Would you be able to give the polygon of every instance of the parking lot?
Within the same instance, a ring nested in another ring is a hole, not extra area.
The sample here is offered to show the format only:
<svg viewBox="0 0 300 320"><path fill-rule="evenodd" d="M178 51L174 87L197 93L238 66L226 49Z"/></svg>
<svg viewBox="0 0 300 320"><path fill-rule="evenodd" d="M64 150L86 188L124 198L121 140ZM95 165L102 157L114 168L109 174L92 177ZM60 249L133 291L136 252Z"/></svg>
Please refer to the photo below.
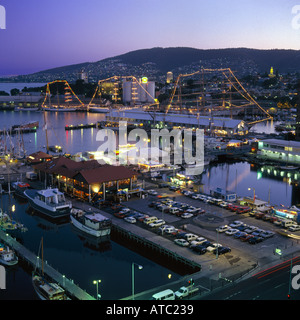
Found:
<svg viewBox="0 0 300 320"><path fill-rule="evenodd" d="M192 233L203 238L213 244L217 244L230 248L230 251L220 257L217 263L221 266L224 261L229 262L229 265L233 266L232 261L236 261L236 266L243 261L248 261L250 265L256 262L261 266L278 261L283 256L286 256L298 250L298 240L285 237L278 233L282 228L269 221L264 221L251 216L248 212L239 214L216 204L209 203L199 199L192 198L191 195L184 195L177 191L175 192L165 188L161 189L156 189L156 192L144 199L133 199L121 205L132 210L131 211L145 214L148 216L155 216L159 220L163 220L166 225L173 227L177 229L177 235L160 231L161 225L150 227L141 221L135 222L139 227L144 228L170 240L174 243L174 250L178 250L178 246L173 242L178 236L178 232ZM248 240L244 241L238 238L236 234L229 235L225 232L217 232L216 229L221 226L232 224L235 221L239 221L245 228L254 227L249 234L255 232L259 233L268 232L273 233L272 236L263 238L259 242L250 244ZM187 247L182 248L179 250L186 250L190 256L192 260L197 259L204 269L211 268L212 262L216 254L215 250L210 252L206 251L200 254L192 250L190 242ZM170 208L177 208L184 204L186 205L184 212L188 211L190 206L203 209L188 218L182 218L182 216L170 212ZM282 256L277 255L278 248L282 254ZM228 263L222 267L228 268ZM295 234L300 233L297 230Z"/></svg>

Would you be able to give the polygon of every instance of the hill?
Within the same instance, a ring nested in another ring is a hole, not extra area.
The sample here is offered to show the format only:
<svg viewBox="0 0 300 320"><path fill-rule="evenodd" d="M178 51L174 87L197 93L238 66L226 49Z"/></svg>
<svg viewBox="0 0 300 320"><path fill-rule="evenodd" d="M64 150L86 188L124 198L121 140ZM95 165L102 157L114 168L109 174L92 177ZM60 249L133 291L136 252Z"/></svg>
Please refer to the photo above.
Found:
<svg viewBox="0 0 300 320"><path fill-rule="evenodd" d="M89 62L41 71L33 74L18 76L11 79L12 81L25 82L46 82L58 79L65 79L69 81L75 81L82 70L87 72L91 81L95 81L116 75L119 76L126 76L133 75L137 77L146 76L151 79L156 80L161 80L165 78L166 72L173 71L174 75L188 73L196 71L202 68L218 68L229 67L239 75L245 75L269 72L271 66L280 73L295 72L300 72L300 50L284 50L280 49L264 50L241 48L215 49L199 49L183 47L165 48L156 47L158 48L136 50L124 54L94 62Z"/></svg>

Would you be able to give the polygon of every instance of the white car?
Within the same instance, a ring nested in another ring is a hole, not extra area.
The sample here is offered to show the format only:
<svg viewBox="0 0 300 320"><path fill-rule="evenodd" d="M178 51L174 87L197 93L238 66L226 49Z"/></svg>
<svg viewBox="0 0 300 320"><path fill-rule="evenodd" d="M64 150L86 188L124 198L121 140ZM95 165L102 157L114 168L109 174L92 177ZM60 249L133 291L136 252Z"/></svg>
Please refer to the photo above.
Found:
<svg viewBox="0 0 300 320"><path fill-rule="evenodd" d="M240 221L234 221L233 223L229 225L231 228L236 228L242 225L243 223Z"/></svg>
<svg viewBox="0 0 300 320"><path fill-rule="evenodd" d="M131 224L136 223L136 219L133 217L125 217L124 220L129 223L133 223Z"/></svg>
<svg viewBox="0 0 300 320"><path fill-rule="evenodd" d="M237 229L232 228L228 230L224 233L227 235L233 235L238 232L240 231Z"/></svg>
<svg viewBox="0 0 300 320"><path fill-rule="evenodd" d="M219 232L224 232L230 229L231 228L227 225L224 225L219 227L215 230Z"/></svg>
<svg viewBox="0 0 300 320"><path fill-rule="evenodd" d="M222 247L222 245L218 243L214 243L212 244L206 248L208 252L212 252L218 247Z"/></svg>
<svg viewBox="0 0 300 320"><path fill-rule="evenodd" d="M219 205L220 207L225 208L227 207L228 203L226 202L221 202Z"/></svg>
<svg viewBox="0 0 300 320"><path fill-rule="evenodd" d="M130 209L128 208L124 208L119 212L122 213L126 213L130 212Z"/></svg>
<svg viewBox="0 0 300 320"><path fill-rule="evenodd" d="M189 242L187 240L183 239L176 239L175 238L174 243L180 246L186 247L189 246Z"/></svg>
<svg viewBox="0 0 300 320"><path fill-rule="evenodd" d="M167 234L169 234L174 233L178 231L178 229L174 227L170 227L165 229L164 230L163 232Z"/></svg>
<svg viewBox="0 0 300 320"><path fill-rule="evenodd" d="M186 212L182 214L181 217L182 218L186 218L184 219L190 218L194 216L192 213Z"/></svg>
<svg viewBox="0 0 300 320"><path fill-rule="evenodd" d="M299 231L300 229L300 225L293 225L289 227L288 230L293 231Z"/></svg>
<svg viewBox="0 0 300 320"><path fill-rule="evenodd" d="M150 189L152 190L147 190L148 194L152 195L156 195L159 193L157 191Z"/></svg>
<svg viewBox="0 0 300 320"><path fill-rule="evenodd" d="M200 237L198 238L197 239L190 242L190 246L196 245L200 245L204 242L208 240L202 237Z"/></svg>
<svg viewBox="0 0 300 320"><path fill-rule="evenodd" d="M155 227L159 227L165 224L165 221L161 219L159 219L155 221L154 222L149 224L149 225L151 228Z"/></svg>

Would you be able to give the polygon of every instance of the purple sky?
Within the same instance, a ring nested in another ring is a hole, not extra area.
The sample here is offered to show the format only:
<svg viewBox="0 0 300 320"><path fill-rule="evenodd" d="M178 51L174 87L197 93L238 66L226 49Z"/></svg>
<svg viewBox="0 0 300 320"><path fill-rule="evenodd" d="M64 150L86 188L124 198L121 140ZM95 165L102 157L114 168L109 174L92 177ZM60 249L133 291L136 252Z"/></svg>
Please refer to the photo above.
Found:
<svg viewBox="0 0 300 320"><path fill-rule="evenodd" d="M292 8L296 5L300 5L300 0L138 0L53 0L49 1L37 0L1 0L0 4L6 8L6 30L0 30L0 75L25 74L61 66L85 62L92 62L128 52L133 50L156 47L172 47L183 46L204 49L216 48L243 47L266 49L280 48L285 49L300 49L300 29L292 28Z"/></svg>

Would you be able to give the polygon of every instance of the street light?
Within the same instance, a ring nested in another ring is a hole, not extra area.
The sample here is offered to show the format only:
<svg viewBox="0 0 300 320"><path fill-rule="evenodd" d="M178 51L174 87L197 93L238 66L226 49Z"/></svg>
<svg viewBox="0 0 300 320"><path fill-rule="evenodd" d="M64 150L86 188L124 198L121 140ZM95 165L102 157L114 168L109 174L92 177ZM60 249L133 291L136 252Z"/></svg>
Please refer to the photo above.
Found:
<svg viewBox="0 0 300 320"><path fill-rule="evenodd" d="M142 265L135 264L137 263L132 262L132 300L134 300L134 269L136 265L140 271L141 269L142 271L143 267Z"/></svg>
<svg viewBox="0 0 300 320"><path fill-rule="evenodd" d="M253 187L249 187L248 190L250 190L248 191L253 190L253 205L255 201L255 189Z"/></svg>
<svg viewBox="0 0 300 320"><path fill-rule="evenodd" d="M98 284L101 283L101 280L95 280L94 279L93 284L96 285L97 292L97 296L96 298L98 301L100 297L101 299L101 295L99 294L98 293Z"/></svg>

